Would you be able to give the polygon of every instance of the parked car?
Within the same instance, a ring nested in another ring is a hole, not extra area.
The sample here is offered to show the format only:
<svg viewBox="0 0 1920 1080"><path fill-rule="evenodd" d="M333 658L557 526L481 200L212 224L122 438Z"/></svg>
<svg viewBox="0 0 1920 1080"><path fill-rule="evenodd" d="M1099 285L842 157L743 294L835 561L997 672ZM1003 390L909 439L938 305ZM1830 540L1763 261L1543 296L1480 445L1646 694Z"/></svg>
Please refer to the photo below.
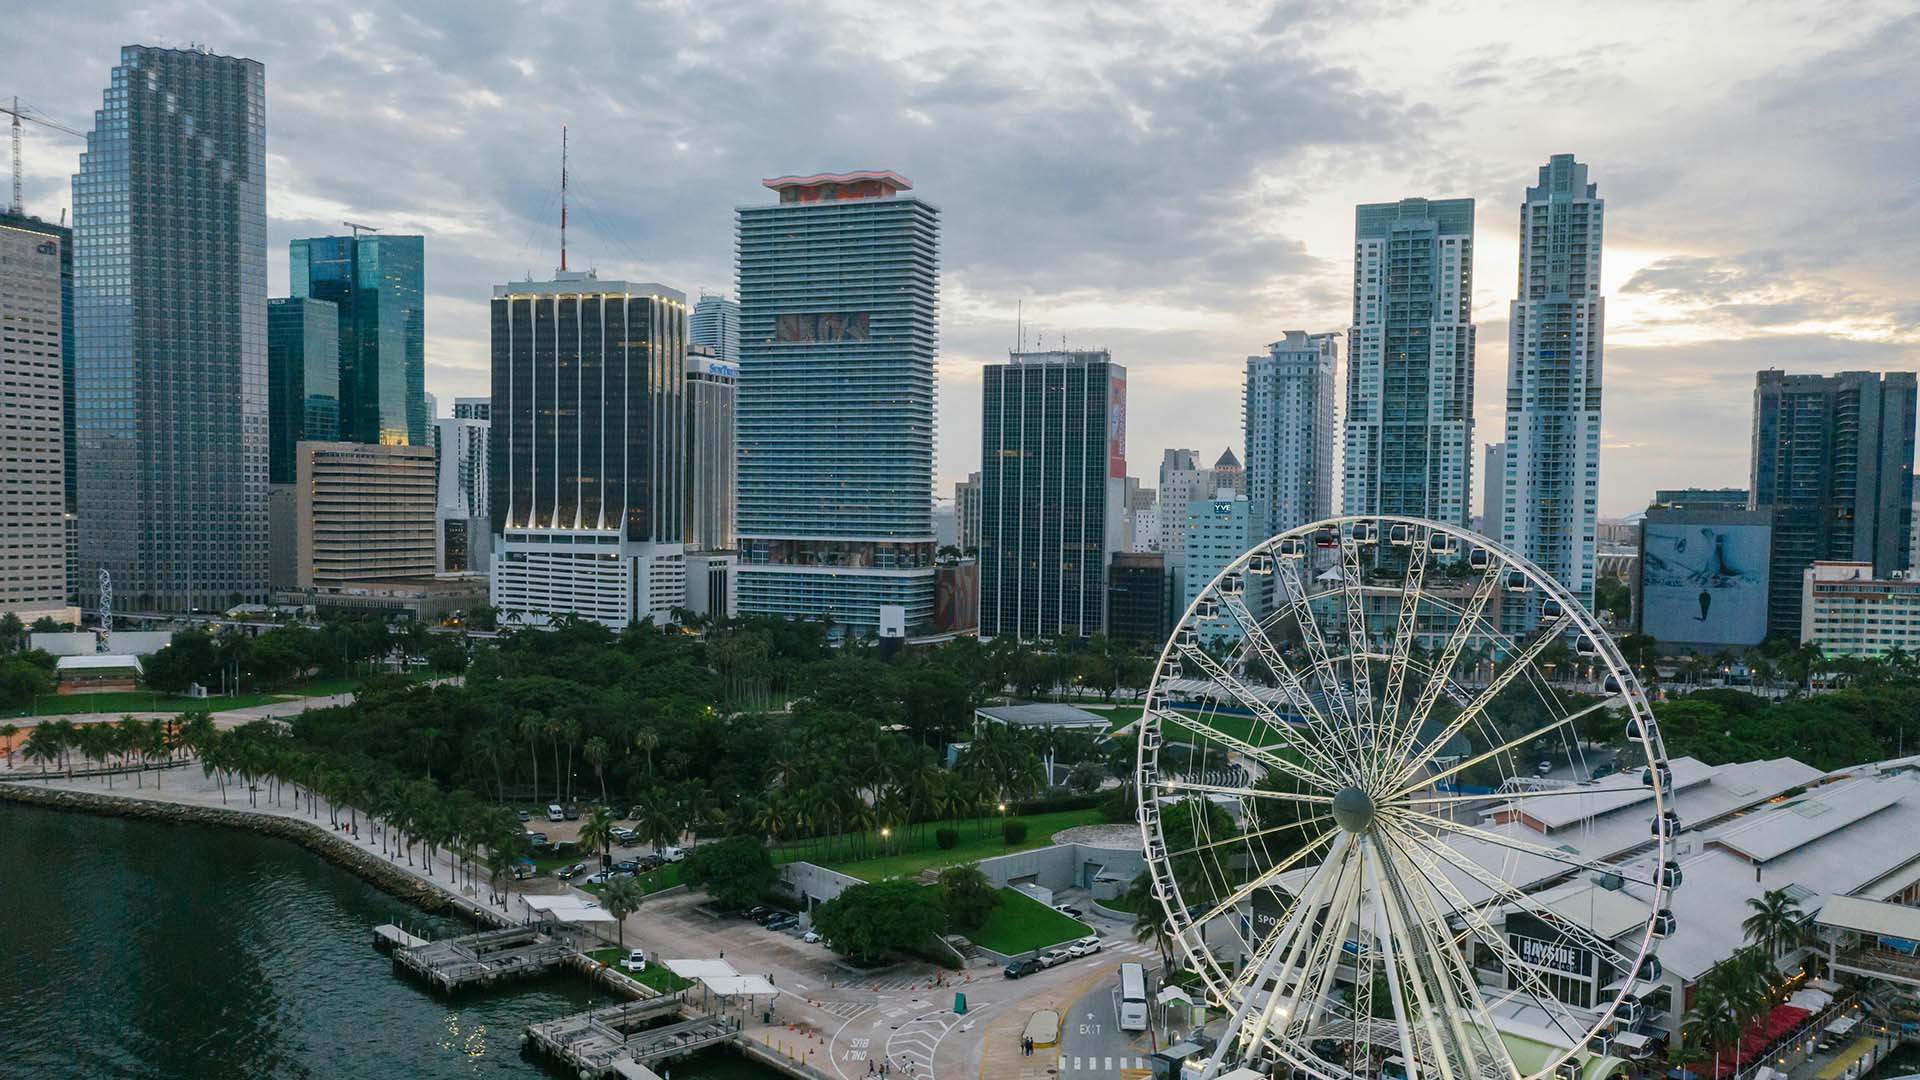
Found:
<svg viewBox="0 0 1920 1080"><path fill-rule="evenodd" d="M761 925L766 926L772 922L787 917L791 917L793 913L777 908L768 908L758 919Z"/></svg>
<svg viewBox="0 0 1920 1080"><path fill-rule="evenodd" d="M1605 778L1614 774L1618 771L1617 761L1607 760L1599 763L1591 771L1590 778L1596 780Z"/></svg>
<svg viewBox="0 0 1920 1080"><path fill-rule="evenodd" d="M558 804L549 804L546 809L546 817L549 822L561 822L566 819L565 810Z"/></svg>
<svg viewBox="0 0 1920 1080"><path fill-rule="evenodd" d="M1535 771L1537 776L1546 777L1550 775L1554 768L1554 762L1550 759L1543 758L1537 762Z"/></svg>
<svg viewBox="0 0 1920 1080"><path fill-rule="evenodd" d="M637 838L637 834L631 827L617 826L610 830L610 835L615 842L622 846L630 846L634 844Z"/></svg>
<svg viewBox="0 0 1920 1080"><path fill-rule="evenodd" d="M1055 948L1042 953L1039 957L1039 961L1042 967L1049 968L1065 962L1073 957L1066 948Z"/></svg>
<svg viewBox="0 0 1920 1080"><path fill-rule="evenodd" d="M740 913L742 917L757 922L775 910L765 905L753 905Z"/></svg>
<svg viewBox="0 0 1920 1080"><path fill-rule="evenodd" d="M775 917L764 924L767 929L775 931L782 931L796 927L799 922L798 916L790 913L786 913Z"/></svg>
<svg viewBox="0 0 1920 1080"><path fill-rule="evenodd" d="M811 944L822 942L822 936L817 929L808 929L802 936L803 942Z"/></svg>
<svg viewBox="0 0 1920 1080"><path fill-rule="evenodd" d="M1038 958L1031 957L1013 959L1005 967L1003 973L1007 979L1017 979L1041 971L1043 967Z"/></svg>
<svg viewBox="0 0 1920 1080"><path fill-rule="evenodd" d="M536 847L543 847L548 846L550 842L548 834L541 832L527 831L525 835L529 843Z"/></svg>
<svg viewBox="0 0 1920 1080"><path fill-rule="evenodd" d="M531 860L520 858L513 861L511 865L511 874L514 879L521 880L536 876L537 868Z"/></svg>
<svg viewBox="0 0 1920 1080"><path fill-rule="evenodd" d="M517 820L524 823L530 821L531 815L529 811L523 809L516 812L516 816Z"/></svg>
<svg viewBox="0 0 1920 1080"><path fill-rule="evenodd" d="M563 811L564 820L577 820L581 817L580 807L576 804L568 804Z"/></svg>
<svg viewBox="0 0 1920 1080"><path fill-rule="evenodd" d="M1098 936L1089 936L1072 942L1065 948L1071 957L1078 958L1094 954L1101 950L1102 944Z"/></svg>
<svg viewBox="0 0 1920 1080"><path fill-rule="evenodd" d="M1067 904L1058 904L1054 906L1054 910L1074 918L1080 917L1082 913L1080 909L1071 906Z"/></svg>
<svg viewBox="0 0 1920 1080"><path fill-rule="evenodd" d="M668 847L663 849L658 853L661 859L667 862L677 862L682 861L685 857L685 851L679 847Z"/></svg>
<svg viewBox="0 0 1920 1080"><path fill-rule="evenodd" d="M638 857L636 861L641 872L646 872L655 869L665 863L657 854L649 853Z"/></svg>
<svg viewBox="0 0 1920 1080"><path fill-rule="evenodd" d="M647 960L643 950L636 948L628 951L627 955L619 961L619 966L626 970L637 972L647 970Z"/></svg>
<svg viewBox="0 0 1920 1080"><path fill-rule="evenodd" d="M557 871L555 876L559 879L565 881L586 873L588 866L584 863L576 863Z"/></svg>

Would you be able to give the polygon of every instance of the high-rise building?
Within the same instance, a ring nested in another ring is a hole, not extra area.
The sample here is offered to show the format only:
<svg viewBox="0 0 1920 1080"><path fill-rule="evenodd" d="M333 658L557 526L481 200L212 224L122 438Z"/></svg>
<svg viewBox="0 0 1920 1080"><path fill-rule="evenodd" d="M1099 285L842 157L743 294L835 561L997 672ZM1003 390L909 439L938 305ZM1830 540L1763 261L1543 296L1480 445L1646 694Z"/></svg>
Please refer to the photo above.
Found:
<svg viewBox="0 0 1920 1080"><path fill-rule="evenodd" d="M983 386L980 575L980 636L1011 636L1027 641L1091 637L1105 630L1106 574L1110 556L1121 549L1125 506L1125 370L1103 351L1011 352L1008 363L986 365Z"/></svg>
<svg viewBox="0 0 1920 1080"><path fill-rule="evenodd" d="M684 600L685 303L683 294L660 285L601 280L590 273L560 270L553 281L520 281L494 287L491 305L492 405L500 414L490 431L491 598L508 623L542 623L559 614L574 613L619 629L651 617L663 623Z"/></svg>
<svg viewBox="0 0 1920 1080"><path fill-rule="evenodd" d="M1482 492L1479 534L1495 539L1501 537L1504 508L1504 490L1507 455L1507 445L1503 442L1485 444L1481 484Z"/></svg>
<svg viewBox="0 0 1920 1080"><path fill-rule="evenodd" d="M1267 355L1247 357L1243 405L1246 446L1244 484L1259 533L1267 536L1332 516L1332 508L1337 346L1337 335L1287 331L1281 340L1270 344Z"/></svg>
<svg viewBox="0 0 1920 1080"><path fill-rule="evenodd" d="M1752 441L1751 506L1772 509L1774 518L1768 633L1792 641L1801 629L1802 574L1815 561L1869 562L1877 579L1906 568L1910 557L1916 410L1916 375L1912 372L1844 372L1834 375L1789 375L1774 369L1757 374Z"/></svg>
<svg viewBox="0 0 1920 1080"><path fill-rule="evenodd" d="M60 351L62 387L64 535L67 570L66 597L70 604L79 596L78 520L78 456L76 445L75 363L73 233L70 227L45 221L22 212L0 209L0 226L40 234L58 245L60 274Z"/></svg>
<svg viewBox="0 0 1920 1080"><path fill-rule="evenodd" d="M237 599L263 600L267 588L268 385L266 343L265 68L255 61L184 48L123 47L73 182L75 228L76 436L78 455L81 606L98 603L97 570L110 570L116 609L153 611L221 610Z"/></svg>
<svg viewBox="0 0 1920 1080"><path fill-rule="evenodd" d="M487 420L457 417L434 420L434 446L437 457L437 482L435 536L436 568L443 573L486 573L490 563L491 537L489 506L490 424Z"/></svg>
<svg viewBox="0 0 1920 1080"><path fill-rule="evenodd" d="M736 404L738 365L722 360L712 346L689 345L686 358L687 466L686 550L691 551L725 551L734 549L734 524L737 493Z"/></svg>
<svg viewBox="0 0 1920 1080"><path fill-rule="evenodd" d="M1656 489L1652 505L1680 508L1719 506L1746 508L1750 502L1750 491L1745 488L1681 488L1677 489Z"/></svg>
<svg viewBox="0 0 1920 1080"><path fill-rule="evenodd" d="M738 365L740 357L740 304L722 295L702 292L690 318L689 334L690 344L710 347L721 362L730 365Z"/></svg>
<svg viewBox="0 0 1920 1080"><path fill-rule="evenodd" d="M486 397L455 397L451 416L456 419L474 419L491 421L491 399Z"/></svg>
<svg viewBox="0 0 1920 1080"><path fill-rule="evenodd" d="M297 469L295 447L302 441L330 442L339 440L339 315L332 302L297 298L272 298L267 304L267 328L269 388L269 483L294 484Z"/></svg>
<svg viewBox="0 0 1920 1080"><path fill-rule="evenodd" d="M1185 564L1173 618L1180 618L1219 573L1265 536L1259 533L1251 504L1247 498L1230 488L1221 487L1209 498L1196 498L1187 503L1183 522ZM1237 639L1242 635L1239 625L1229 614L1198 622L1202 641L1210 641L1217 637Z"/></svg>
<svg viewBox="0 0 1920 1080"><path fill-rule="evenodd" d="M1140 649L1157 649L1165 643L1168 633L1167 600L1164 573L1164 554L1157 552L1118 552L1113 555L1108 572L1107 599L1107 636Z"/></svg>
<svg viewBox="0 0 1920 1080"><path fill-rule="evenodd" d="M956 544L964 552L977 552L980 545L981 531L981 493L982 479L980 471L969 473L968 479L955 483Z"/></svg>
<svg viewBox="0 0 1920 1080"><path fill-rule="evenodd" d="M0 387L0 540L0 613L14 614L29 624L42 616L66 613L68 606L67 518L64 494L65 464L63 290L63 241L59 236L11 224L12 216L0 219Z"/></svg>
<svg viewBox="0 0 1920 1080"><path fill-rule="evenodd" d="M1871 563L1817 560L1803 570L1801 642L1817 645L1825 656L1881 657L1897 649L1910 654L1920 649L1920 582L1902 573L1882 579L1874 577Z"/></svg>
<svg viewBox="0 0 1920 1080"><path fill-rule="evenodd" d="M353 442L424 445L430 442L430 418L424 387L424 237L416 235L367 233L291 240L290 248L291 295L331 301L339 309L341 438Z"/></svg>
<svg viewBox="0 0 1920 1080"><path fill-rule="evenodd" d="M1210 495L1215 488L1212 471L1198 466L1197 451L1189 449L1168 449L1163 451L1158 478L1159 503L1163 510L1158 519L1158 551L1175 556L1184 549L1185 508L1188 502L1201 495Z"/></svg>
<svg viewBox="0 0 1920 1080"><path fill-rule="evenodd" d="M932 626L935 602L934 539L931 520L939 277L939 212L913 195L909 181L890 171L766 179L779 202L738 208L737 265L742 340L738 408L739 461L737 606L741 614L829 619L839 627L894 636Z"/></svg>
<svg viewBox="0 0 1920 1080"><path fill-rule="evenodd" d="M1568 154L1556 154L1538 172L1538 185L1527 188L1521 211L1518 283L1509 319L1509 369L1504 436L1512 467L1505 478L1499 536L1506 546L1531 560L1576 598L1591 607L1594 588L1602 394L1605 303L1600 291L1604 203L1587 177L1587 167ZM1519 627L1532 617L1523 605L1509 605L1502 612Z"/></svg>
<svg viewBox="0 0 1920 1080"><path fill-rule="evenodd" d="M303 442L297 445L294 502L296 554L294 587L304 590L339 593L361 583L432 578L436 570L435 543L436 467L434 450L426 445Z"/></svg>
<svg viewBox="0 0 1920 1080"><path fill-rule="evenodd" d="M1349 333L1342 505L1346 514L1402 514L1468 525L1472 471L1475 326L1471 320L1474 200L1408 198L1396 203L1362 204L1357 208L1352 326Z"/></svg>

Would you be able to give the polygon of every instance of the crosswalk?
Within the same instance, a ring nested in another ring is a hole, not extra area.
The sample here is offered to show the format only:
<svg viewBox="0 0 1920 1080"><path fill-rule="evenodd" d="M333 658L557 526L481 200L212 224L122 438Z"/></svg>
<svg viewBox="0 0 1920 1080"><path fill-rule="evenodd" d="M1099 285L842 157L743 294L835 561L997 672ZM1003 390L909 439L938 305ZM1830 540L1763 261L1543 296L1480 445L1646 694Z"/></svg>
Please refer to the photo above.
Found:
<svg viewBox="0 0 1920 1080"><path fill-rule="evenodd" d="M1144 1074L1150 1070L1145 1058L1138 1056L1098 1056L1062 1055L1060 1066L1062 1076L1078 1073L1090 1076L1111 1077Z"/></svg>

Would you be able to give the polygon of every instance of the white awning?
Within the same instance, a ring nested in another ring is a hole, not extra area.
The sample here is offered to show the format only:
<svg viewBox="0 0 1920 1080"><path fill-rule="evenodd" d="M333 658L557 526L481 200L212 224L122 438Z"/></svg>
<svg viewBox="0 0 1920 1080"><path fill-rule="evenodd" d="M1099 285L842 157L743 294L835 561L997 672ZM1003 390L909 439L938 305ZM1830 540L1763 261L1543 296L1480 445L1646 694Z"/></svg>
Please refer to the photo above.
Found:
<svg viewBox="0 0 1920 1080"><path fill-rule="evenodd" d="M1848 896L1829 896L1815 920L1819 925L1858 932L1920 941L1920 908Z"/></svg>
<svg viewBox="0 0 1920 1080"><path fill-rule="evenodd" d="M1166 985L1156 997L1156 1001L1163 1006L1172 1003L1177 1003L1190 1006L1193 1000L1178 985Z"/></svg>
<svg viewBox="0 0 1920 1080"><path fill-rule="evenodd" d="M1851 1031L1858 1023L1858 1017L1853 1015L1845 1015L1828 1025L1825 1029L1826 1034L1843 1035Z"/></svg>
<svg viewBox="0 0 1920 1080"><path fill-rule="evenodd" d="M718 959L670 959L665 961L666 966L677 975L690 980L714 977L724 977L738 974L737 970L728 962Z"/></svg>
<svg viewBox="0 0 1920 1080"><path fill-rule="evenodd" d="M700 981L715 995L723 997L754 996L771 996L779 993L778 988L763 976L737 975L727 976L703 977Z"/></svg>
<svg viewBox="0 0 1920 1080"><path fill-rule="evenodd" d="M617 923L613 915L593 901L570 895L533 895L522 897L523 906L545 920L570 924L593 923Z"/></svg>
<svg viewBox="0 0 1920 1080"><path fill-rule="evenodd" d="M1651 1041L1649 1037L1638 1032L1626 1031L1613 1036L1612 1040L1615 1045L1636 1051L1645 1049L1650 1045Z"/></svg>

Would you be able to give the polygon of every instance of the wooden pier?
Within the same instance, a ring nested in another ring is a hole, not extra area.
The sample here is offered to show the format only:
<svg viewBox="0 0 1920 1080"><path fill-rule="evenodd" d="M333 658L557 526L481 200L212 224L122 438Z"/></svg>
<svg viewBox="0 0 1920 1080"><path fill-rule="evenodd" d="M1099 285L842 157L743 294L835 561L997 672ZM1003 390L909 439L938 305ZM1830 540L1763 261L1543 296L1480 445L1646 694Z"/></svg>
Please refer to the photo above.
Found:
<svg viewBox="0 0 1920 1080"><path fill-rule="evenodd" d="M738 1023L731 1018L701 1015L681 1020L683 1000L675 994L601 1008L527 1027L526 1038L545 1055L566 1065L570 1073L584 1077L643 1076L648 1066L730 1040L738 1032Z"/></svg>
<svg viewBox="0 0 1920 1080"><path fill-rule="evenodd" d="M374 946L378 951L387 952L402 948L417 948L430 944L429 939L418 937L393 924L384 924L374 928Z"/></svg>
<svg viewBox="0 0 1920 1080"><path fill-rule="evenodd" d="M575 950L571 946L530 927L508 927L410 947L395 948L394 964L426 981L429 986L448 994L466 989L493 986L503 982L546 974L559 968Z"/></svg>

